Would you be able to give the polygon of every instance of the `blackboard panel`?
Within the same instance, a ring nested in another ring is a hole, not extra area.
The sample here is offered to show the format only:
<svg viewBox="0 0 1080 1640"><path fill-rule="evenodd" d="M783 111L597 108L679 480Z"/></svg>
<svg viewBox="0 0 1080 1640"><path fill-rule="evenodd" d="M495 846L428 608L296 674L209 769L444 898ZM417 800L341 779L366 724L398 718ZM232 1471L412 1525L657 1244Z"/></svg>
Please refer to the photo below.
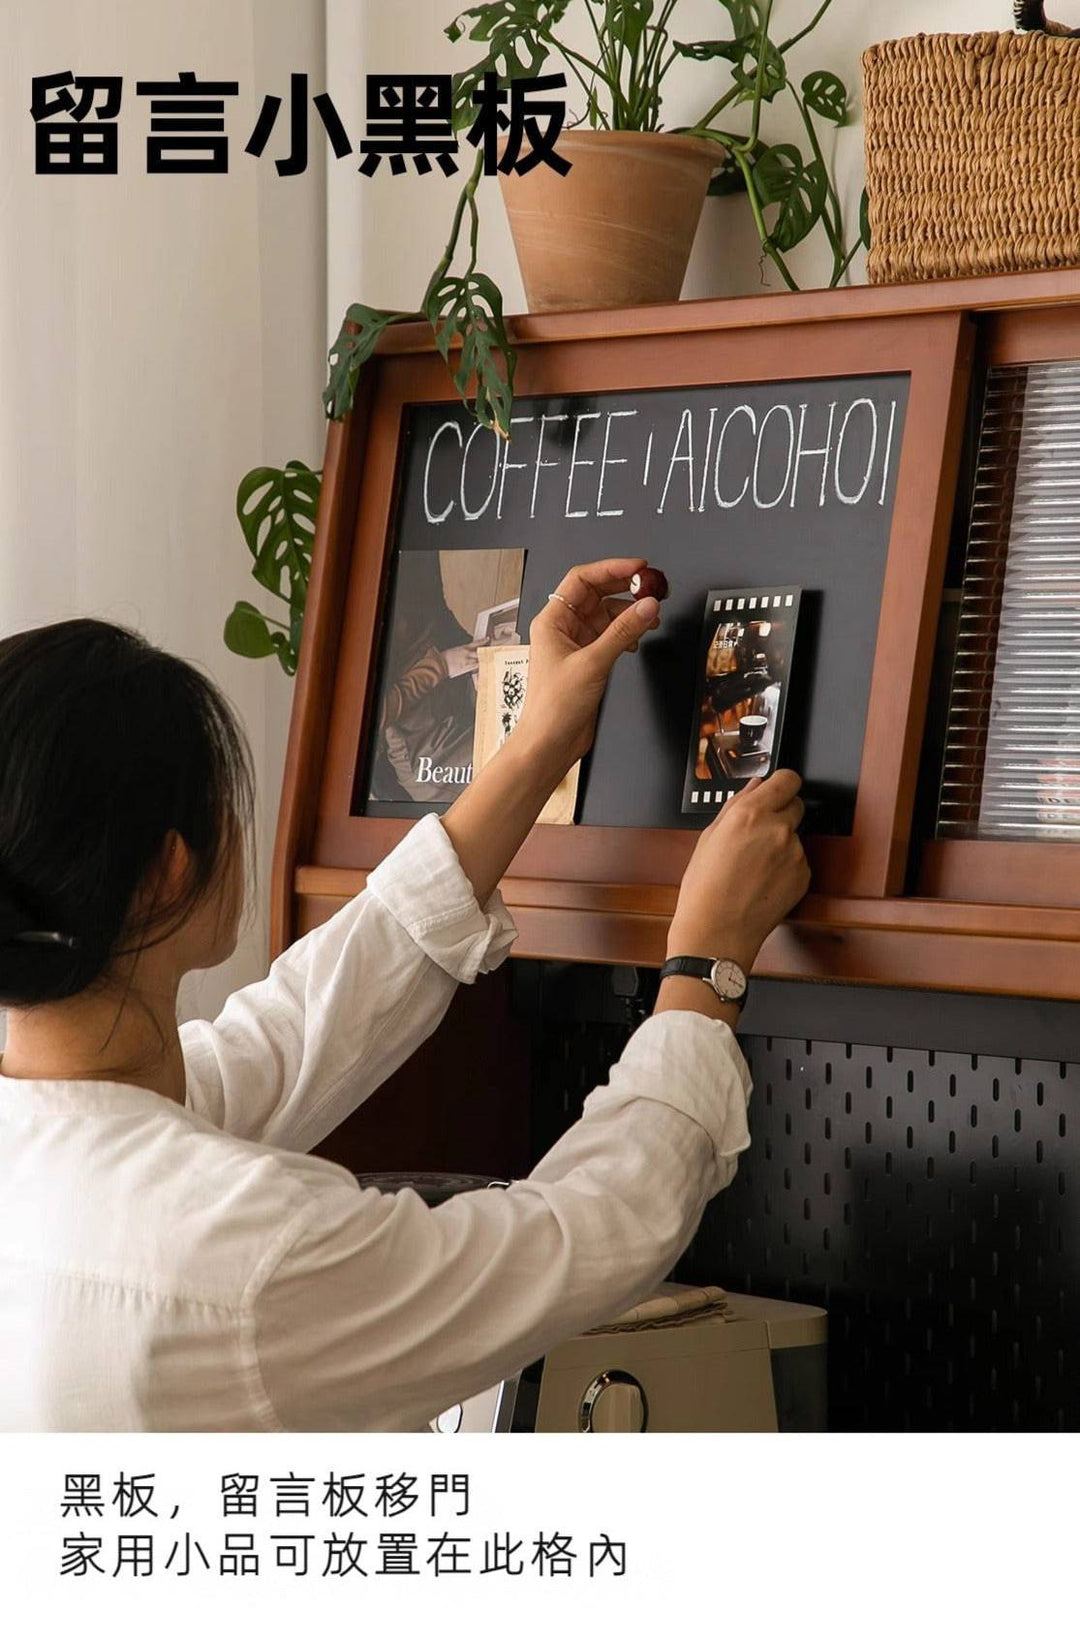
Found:
<svg viewBox="0 0 1080 1640"><path fill-rule="evenodd" d="M785 759L803 771L815 829L842 836L851 832L909 379L895 374L517 400L510 445L479 429L464 406L416 405L408 411L403 438L395 552L524 547L523 623L528 623L572 564L609 556L642 555L666 571L672 587L661 629L616 668L581 785L581 824L695 829L703 820L681 814L681 796L705 593L710 587L794 584L803 587L805 615L796 656ZM425 806L364 801L368 752L362 747L353 812L415 819Z"/></svg>

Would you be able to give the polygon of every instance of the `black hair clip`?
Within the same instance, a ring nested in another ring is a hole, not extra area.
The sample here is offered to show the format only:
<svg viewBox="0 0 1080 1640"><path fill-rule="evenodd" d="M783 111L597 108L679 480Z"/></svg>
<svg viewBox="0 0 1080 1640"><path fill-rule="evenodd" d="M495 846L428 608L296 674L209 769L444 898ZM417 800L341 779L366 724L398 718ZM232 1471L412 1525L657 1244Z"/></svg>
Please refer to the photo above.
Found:
<svg viewBox="0 0 1080 1640"><path fill-rule="evenodd" d="M59 945L72 949L76 949L80 941L75 937L52 931L27 931L12 936L16 943Z"/></svg>

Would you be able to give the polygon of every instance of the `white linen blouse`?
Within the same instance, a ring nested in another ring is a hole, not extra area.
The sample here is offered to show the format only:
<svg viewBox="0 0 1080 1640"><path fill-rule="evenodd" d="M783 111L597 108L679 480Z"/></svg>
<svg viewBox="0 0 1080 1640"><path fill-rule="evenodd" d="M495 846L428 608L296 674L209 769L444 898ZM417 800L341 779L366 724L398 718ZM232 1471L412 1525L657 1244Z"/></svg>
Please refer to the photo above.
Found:
<svg viewBox="0 0 1080 1640"><path fill-rule="evenodd" d="M707 1201L733 1178L737 1154L747 1146L748 1069L726 1025L692 1012L665 1013L644 1023L576 1123L527 1177L506 1190L462 1194L432 1209L415 1193L361 1189L346 1168L305 1154L379 1086L438 1025L459 982L469 983L504 959L515 931L498 894L482 912L439 819L427 816L371 876L366 891L280 957L264 980L232 995L218 1018L181 1027L188 1086L183 1107L143 1088L106 1082L0 1079L0 1429L7 1431L406 1431L519 1369L574 1332L602 1323L651 1291L689 1241Z"/></svg>

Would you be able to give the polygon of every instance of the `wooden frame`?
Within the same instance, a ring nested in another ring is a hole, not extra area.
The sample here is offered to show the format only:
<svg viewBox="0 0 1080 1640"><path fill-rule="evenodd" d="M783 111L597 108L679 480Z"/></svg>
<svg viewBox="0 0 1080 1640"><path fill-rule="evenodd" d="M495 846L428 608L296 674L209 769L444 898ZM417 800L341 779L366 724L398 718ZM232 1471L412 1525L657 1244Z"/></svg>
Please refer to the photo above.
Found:
<svg viewBox="0 0 1080 1640"><path fill-rule="evenodd" d="M578 340L523 351L516 388L521 397L837 376L909 374L909 394L852 836L814 839L813 862L817 880L829 890L877 897L900 889L903 874L958 449L969 345L960 316L947 314L809 327L796 325L761 334L751 328L714 337L668 335L660 349L641 336L595 342L586 330ZM396 461L405 410L409 404L456 400L443 360L434 352L384 363L372 413L325 764L313 861L369 869L404 835L410 823L351 816L357 750L368 738L394 513ZM512 876L576 883L678 884L695 841L695 832L602 827L538 828L516 859Z"/></svg>
<svg viewBox="0 0 1080 1640"><path fill-rule="evenodd" d="M953 902L994 903L1006 906L1080 908L1080 847L1060 842L948 839L928 843L922 848L917 881L920 894ZM1058 360L1080 360L1080 307L1055 308L998 314L984 325L983 348L989 366L1029 364Z"/></svg>
<svg viewBox="0 0 1080 1640"><path fill-rule="evenodd" d="M769 975L1053 996L1080 996L1080 917L1037 895L1041 861L1024 862L1029 845L935 844L924 850L919 899L903 897L911 811L966 394L972 315L1011 313L1016 329L994 322L998 345L1055 347L1080 324L1080 271L683 304L618 313L554 314L513 320L522 395L769 378L762 354L787 362L773 374L785 378L912 371L909 406L871 698L873 717L852 839L818 839L814 893L763 951L758 971ZM366 379L364 396L347 425L331 427L305 642L290 737L274 871L272 938L278 949L362 887L368 871L403 835L409 823L350 816L355 761L370 705L375 637L385 586L400 416L406 402L450 398L451 390L422 326L392 332ZM681 870L693 833L540 828L502 887L520 927L518 953L588 961L658 964ZM1000 866L980 854L979 894L956 893L968 848L1007 849L1025 909L1002 911ZM906 511L911 473L923 474L920 505ZM904 329L921 338L906 355L895 339ZM572 349L576 365L570 382L560 361ZM920 412L932 403L933 426L921 430ZM917 329L894 321L924 315ZM915 563L894 550L901 538Z"/></svg>

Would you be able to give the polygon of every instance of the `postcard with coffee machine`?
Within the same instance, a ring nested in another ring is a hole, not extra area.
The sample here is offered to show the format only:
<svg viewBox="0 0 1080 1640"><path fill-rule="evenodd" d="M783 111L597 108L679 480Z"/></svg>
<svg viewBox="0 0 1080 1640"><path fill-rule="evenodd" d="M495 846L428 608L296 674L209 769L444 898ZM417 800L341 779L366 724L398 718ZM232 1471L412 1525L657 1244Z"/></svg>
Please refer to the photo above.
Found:
<svg viewBox="0 0 1080 1640"><path fill-rule="evenodd" d="M694 713L682 808L685 814L713 813L751 778L767 775L780 765L783 727L801 593L798 587L714 590L707 594L705 620L696 673Z"/></svg>

